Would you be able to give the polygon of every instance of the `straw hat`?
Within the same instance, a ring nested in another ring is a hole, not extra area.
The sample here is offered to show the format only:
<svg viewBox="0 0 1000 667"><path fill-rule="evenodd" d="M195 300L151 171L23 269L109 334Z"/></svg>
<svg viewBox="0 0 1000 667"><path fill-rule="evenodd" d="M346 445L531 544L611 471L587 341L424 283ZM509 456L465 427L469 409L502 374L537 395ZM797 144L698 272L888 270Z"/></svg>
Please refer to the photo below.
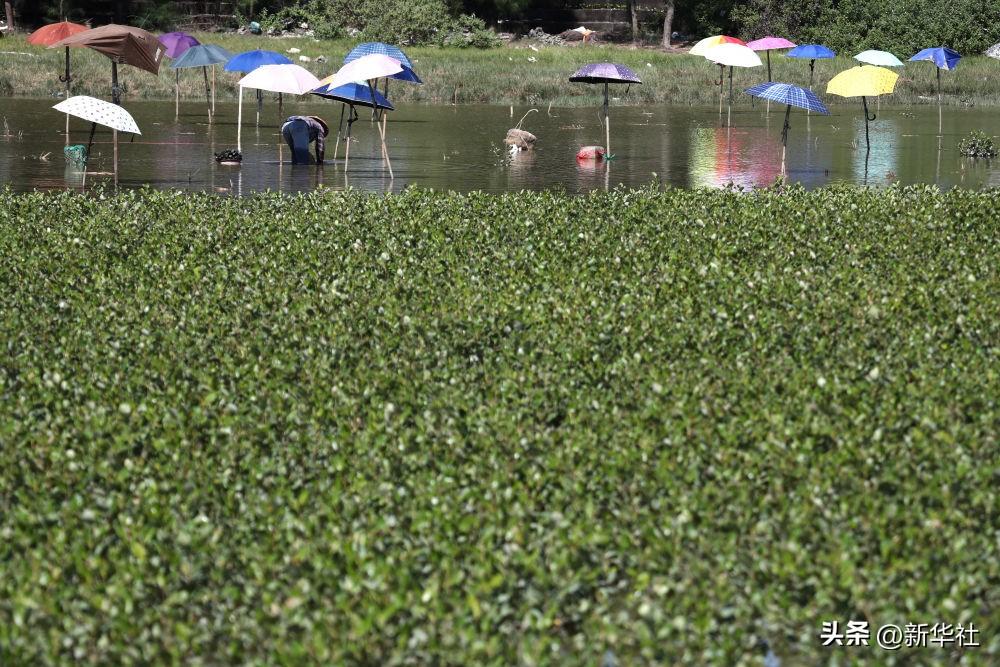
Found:
<svg viewBox="0 0 1000 667"><path fill-rule="evenodd" d="M323 129L323 135L328 137L329 132L329 128L326 122L321 118L317 116L308 116L312 119L319 123Z"/></svg>

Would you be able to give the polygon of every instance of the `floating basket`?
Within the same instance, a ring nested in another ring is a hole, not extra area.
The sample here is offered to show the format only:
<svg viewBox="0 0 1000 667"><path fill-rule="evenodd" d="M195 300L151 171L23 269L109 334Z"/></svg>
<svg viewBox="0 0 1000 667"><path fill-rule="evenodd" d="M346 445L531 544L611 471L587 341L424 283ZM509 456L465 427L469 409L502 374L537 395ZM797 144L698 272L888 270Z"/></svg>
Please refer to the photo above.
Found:
<svg viewBox="0 0 1000 667"><path fill-rule="evenodd" d="M86 146L79 144L64 147L64 155L66 162L82 167L87 165L88 160L88 152Z"/></svg>
<svg viewBox="0 0 1000 667"><path fill-rule="evenodd" d="M237 164L241 163L243 158L242 153L237 150L230 149L215 153L215 157L216 161L222 163Z"/></svg>

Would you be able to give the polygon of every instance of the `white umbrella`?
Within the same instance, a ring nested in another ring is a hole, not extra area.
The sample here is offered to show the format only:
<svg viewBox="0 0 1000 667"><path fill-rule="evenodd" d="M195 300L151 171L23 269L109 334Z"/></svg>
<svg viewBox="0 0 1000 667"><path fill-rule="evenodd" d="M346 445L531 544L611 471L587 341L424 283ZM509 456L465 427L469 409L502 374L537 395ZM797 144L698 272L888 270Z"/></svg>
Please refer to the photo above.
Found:
<svg viewBox="0 0 1000 667"><path fill-rule="evenodd" d="M86 120L92 123L88 148L88 157L97 123L115 130L135 134L142 134L133 117L122 107L113 103L88 96L80 95L65 100L53 106L54 110ZM118 166L117 143L114 152L114 177L117 184Z"/></svg>
<svg viewBox="0 0 1000 667"><path fill-rule="evenodd" d="M399 60L382 54L369 54L344 65L332 76L321 81L322 85L328 85L331 90L346 84L373 80L394 75L403 71L403 67Z"/></svg>
<svg viewBox="0 0 1000 667"><path fill-rule="evenodd" d="M733 67L743 67L747 68L763 66L763 63L756 52L749 47L733 43L724 43L705 50L704 57L710 61L722 66L730 67L729 78L729 98L727 118L727 125L731 127L731 110L733 91Z"/></svg>
<svg viewBox="0 0 1000 667"><path fill-rule="evenodd" d="M320 86L320 81L311 73L298 65L292 64L273 64L259 67L242 78L239 82L238 131L238 142L237 150L241 151L242 99L242 88L250 88L264 90L281 94L285 93L299 95L307 93Z"/></svg>

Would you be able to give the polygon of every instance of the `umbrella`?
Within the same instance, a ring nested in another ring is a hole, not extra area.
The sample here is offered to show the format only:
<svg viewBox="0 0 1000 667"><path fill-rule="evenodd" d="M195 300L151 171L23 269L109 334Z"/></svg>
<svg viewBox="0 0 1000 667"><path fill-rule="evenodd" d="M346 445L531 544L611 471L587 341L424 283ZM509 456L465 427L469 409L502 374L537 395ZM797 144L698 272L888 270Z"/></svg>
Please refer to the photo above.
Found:
<svg viewBox="0 0 1000 667"><path fill-rule="evenodd" d="M954 50L944 47L936 47L923 49L908 60L912 62L919 61L929 61L934 63L937 69L937 84L939 115L939 135L941 134L942 128L942 118L941 107L942 103L941 82L941 70L954 70L962 56Z"/></svg>
<svg viewBox="0 0 1000 667"><path fill-rule="evenodd" d="M768 36L748 43L745 45L755 51L765 51L767 63L767 82L772 81L770 50L790 49L794 48L796 44L786 39L778 37ZM770 99L767 100L767 109L769 113Z"/></svg>
<svg viewBox="0 0 1000 667"><path fill-rule="evenodd" d="M868 65L863 65L842 72L829 81L827 88L827 93L845 97L861 97L865 116L867 149L870 150L869 122L876 119L874 115L869 115L867 103L867 97L893 93L899 77L898 74L885 68Z"/></svg>
<svg viewBox="0 0 1000 667"><path fill-rule="evenodd" d="M322 80L322 84L333 88L337 88L348 83L373 80L398 74L404 71L401 62L392 57L381 54L371 54L357 58L344 65L333 75Z"/></svg>
<svg viewBox="0 0 1000 667"><path fill-rule="evenodd" d="M811 90L814 83L814 73L815 61L819 59L832 59L837 55L826 46L815 44L797 46L786 54L787 57L810 60L810 82L809 87Z"/></svg>
<svg viewBox="0 0 1000 667"><path fill-rule="evenodd" d="M298 65L292 64L281 64L277 65L265 65L257 68L248 74L239 81L238 133L237 151L241 149L242 89L246 87L273 92L301 95L309 92L320 86L319 80L311 73Z"/></svg>
<svg viewBox="0 0 1000 667"><path fill-rule="evenodd" d="M166 56L172 59L176 58L180 56L191 47L201 44L195 37L184 32L171 32L161 35L159 38L160 43L164 46Z"/></svg>
<svg viewBox="0 0 1000 667"><path fill-rule="evenodd" d="M159 38L160 43L164 46L166 56L172 59L179 57L191 47L200 43L195 37L183 32L172 32L163 34ZM175 69L175 118L179 117L179 71ZM207 71L206 73L206 86L207 84Z"/></svg>
<svg viewBox="0 0 1000 667"><path fill-rule="evenodd" d="M27 39L30 44L47 47L74 35L89 30L87 26L66 21L62 21L42 27L30 34ZM70 56L68 45L65 49L65 75L58 78L65 83L66 89L65 98L69 100L71 89ZM69 117L67 113L66 122L66 132L68 138L69 126Z"/></svg>
<svg viewBox="0 0 1000 667"><path fill-rule="evenodd" d="M701 39L689 52L690 55L703 56L708 49L722 44L731 43L746 46L745 42L737 38L723 35L719 35Z"/></svg>
<svg viewBox="0 0 1000 667"><path fill-rule="evenodd" d="M569 78L569 82L578 82L590 84L604 84L604 101L603 110L605 122L606 136L605 155L611 158L610 143L609 95L609 84L642 84L637 74L624 65L613 63L592 63L582 67Z"/></svg>
<svg viewBox="0 0 1000 667"><path fill-rule="evenodd" d="M398 61L403 65L412 69L413 63L408 57L399 47L380 42L366 42L358 45L351 50L344 59L343 64L347 64L367 55L383 55L388 56Z"/></svg>
<svg viewBox="0 0 1000 667"><path fill-rule="evenodd" d="M793 106L805 109L809 111L828 115L829 111L812 91L788 84L768 82L750 88L746 90L748 94L768 100L778 102L786 105L786 111L782 133L782 174L785 170L785 156L788 132L790 128L790 113Z"/></svg>
<svg viewBox="0 0 1000 667"><path fill-rule="evenodd" d="M731 109L733 94L733 67L757 67L763 64L756 52L746 46L730 43L726 43L708 49L705 53L706 58L722 67L730 66L729 79L729 100L727 120L727 126L731 126ZM721 113L721 99L720 101L720 115Z"/></svg>
<svg viewBox="0 0 1000 667"><path fill-rule="evenodd" d="M112 60L113 88L113 96L115 103L119 102L120 92L117 85L117 64L128 64L156 75L165 52L163 47L153 34L139 28L114 24L109 24L73 35L53 44L48 48L65 47L86 47L108 56Z"/></svg>
<svg viewBox="0 0 1000 667"><path fill-rule="evenodd" d="M335 88L322 86L312 91L312 94L328 99L342 102L342 110L334 156L336 161L343 128L345 108L349 107L350 111L347 121L348 129L345 139L346 145L345 170L349 161L350 143L353 123L358 119L354 106L360 106L391 111L395 109L388 99L370 86L362 83L351 83Z"/></svg>
<svg viewBox="0 0 1000 667"><path fill-rule="evenodd" d="M277 64L292 64L291 60L282 54L272 51L258 49L238 54L228 61L224 67L224 71L248 73L264 65ZM262 107L263 98L260 90L257 90L257 103L256 124L259 125L259 118Z"/></svg>
<svg viewBox="0 0 1000 667"><path fill-rule="evenodd" d="M904 65L895 55L887 51L871 50L866 50L854 56L854 59L862 63L883 67L900 67Z"/></svg>
<svg viewBox="0 0 1000 667"><path fill-rule="evenodd" d="M211 123L214 112L215 69L215 65L228 62L233 56L227 50L219 46L198 44L189 48L180 56L172 62L171 67L176 70L190 68L201 67L205 78L206 92L206 100L209 112L208 116ZM207 69L210 65L212 69L212 84L210 89L208 78Z"/></svg>
<svg viewBox="0 0 1000 667"><path fill-rule="evenodd" d="M76 96L56 104L53 108L58 111L92 122L88 150L88 156L97 124L108 127L116 132L120 131L137 134L141 133L133 117L119 105L88 96ZM117 141L114 143L114 178L116 184L118 179L118 158Z"/></svg>
<svg viewBox="0 0 1000 667"><path fill-rule="evenodd" d="M768 81L772 81L770 54L770 50L790 49L795 48L796 44L786 39L772 36L761 38L747 43L746 46L754 51L765 51L767 54Z"/></svg>

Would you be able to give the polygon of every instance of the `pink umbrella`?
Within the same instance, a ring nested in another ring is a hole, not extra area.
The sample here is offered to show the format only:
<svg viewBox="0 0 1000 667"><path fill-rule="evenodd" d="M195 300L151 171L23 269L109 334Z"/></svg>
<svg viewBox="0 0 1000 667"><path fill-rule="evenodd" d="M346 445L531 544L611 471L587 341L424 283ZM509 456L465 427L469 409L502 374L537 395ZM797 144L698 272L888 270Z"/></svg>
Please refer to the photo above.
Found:
<svg viewBox="0 0 1000 667"><path fill-rule="evenodd" d="M767 36L747 43L747 47L755 51L766 51L768 83L772 81L770 54L771 50L789 49L797 47L795 43L783 38L771 36ZM770 99L767 102L767 110L769 113L770 103Z"/></svg>
<svg viewBox="0 0 1000 667"><path fill-rule="evenodd" d="M796 47L796 44L786 39L778 37L769 36L747 43L747 47L755 51L767 51L768 81L772 80L771 72L770 50L790 49Z"/></svg>

